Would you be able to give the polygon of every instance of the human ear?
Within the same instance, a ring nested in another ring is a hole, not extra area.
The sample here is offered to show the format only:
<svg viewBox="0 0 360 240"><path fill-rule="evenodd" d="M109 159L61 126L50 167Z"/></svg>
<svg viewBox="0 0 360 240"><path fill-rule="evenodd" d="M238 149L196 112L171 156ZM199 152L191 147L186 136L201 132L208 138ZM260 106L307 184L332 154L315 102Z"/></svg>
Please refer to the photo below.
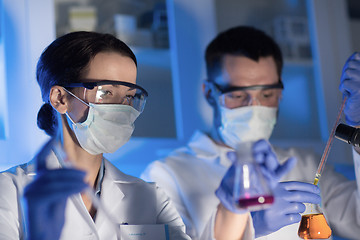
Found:
<svg viewBox="0 0 360 240"><path fill-rule="evenodd" d="M211 106L215 106L216 104L216 102L213 96L212 90L210 86L211 83L207 80L202 84L202 90L206 100L207 100L207 101Z"/></svg>
<svg viewBox="0 0 360 240"><path fill-rule="evenodd" d="M53 107L55 110L61 114L65 114L66 113L68 109L68 105L67 94L65 90L60 86L52 86L50 90L50 94L49 99L50 97L50 103Z"/></svg>

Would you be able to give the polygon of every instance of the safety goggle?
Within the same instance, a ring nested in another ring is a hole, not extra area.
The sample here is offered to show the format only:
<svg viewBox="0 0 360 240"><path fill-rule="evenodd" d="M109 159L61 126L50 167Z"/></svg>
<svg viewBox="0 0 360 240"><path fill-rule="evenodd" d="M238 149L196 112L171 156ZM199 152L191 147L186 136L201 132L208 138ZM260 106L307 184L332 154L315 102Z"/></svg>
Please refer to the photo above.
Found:
<svg viewBox="0 0 360 240"><path fill-rule="evenodd" d="M277 106L278 102L281 97L282 91L284 87L282 82L280 79L279 82L275 84L263 85L241 86L242 87L231 86L227 86L223 87L213 82L210 82L221 106L231 109L239 107L247 106L251 104L255 101L260 105L265 106L273 107ZM250 90L258 90L255 97L248 92Z"/></svg>
<svg viewBox="0 0 360 240"><path fill-rule="evenodd" d="M137 111L142 112L144 108L148 95L147 91L138 85L132 83L120 81L100 80L82 79L83 82L72 83L61 85L66 88L84 87L83 100L88 103L105 104L116 104L129 105L135 108Z"/></svg>

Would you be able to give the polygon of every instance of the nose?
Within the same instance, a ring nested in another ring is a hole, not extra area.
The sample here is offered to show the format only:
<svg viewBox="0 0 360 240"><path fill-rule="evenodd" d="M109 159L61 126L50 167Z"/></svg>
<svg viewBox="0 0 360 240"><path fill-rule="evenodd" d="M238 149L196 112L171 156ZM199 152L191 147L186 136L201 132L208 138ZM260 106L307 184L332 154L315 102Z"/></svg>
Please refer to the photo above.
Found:
<svg viewBox="0 0 360 240"><path fill-rule="evenodd" d="M255 97L251 96L249 96L249 99L248 106L260 106L261 104L259 100Z"/></svg>

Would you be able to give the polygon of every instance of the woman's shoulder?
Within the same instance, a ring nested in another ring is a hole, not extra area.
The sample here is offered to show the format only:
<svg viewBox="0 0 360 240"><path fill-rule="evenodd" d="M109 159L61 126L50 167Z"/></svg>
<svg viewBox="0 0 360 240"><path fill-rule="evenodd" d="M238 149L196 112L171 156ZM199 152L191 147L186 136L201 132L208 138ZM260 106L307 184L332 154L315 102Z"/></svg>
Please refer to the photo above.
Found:
<svg viewBox="0 0 360 240"><path fill-rule="evenodd" d="M24 188L34 176L35 174L35 167L32 160L30 162L15 166L7 170L0 173L0 186L1 190L10 194L10 192L17 192L21 194Z"/></svg>
<svg viewBox="0 0 360 240"><path fill-rule="evenodd" d="M0 175L3 176L16 176L31 175L35 175L35 165L33 160L29 161L29 162L14 166L4 171L0 172Z"/></svg>

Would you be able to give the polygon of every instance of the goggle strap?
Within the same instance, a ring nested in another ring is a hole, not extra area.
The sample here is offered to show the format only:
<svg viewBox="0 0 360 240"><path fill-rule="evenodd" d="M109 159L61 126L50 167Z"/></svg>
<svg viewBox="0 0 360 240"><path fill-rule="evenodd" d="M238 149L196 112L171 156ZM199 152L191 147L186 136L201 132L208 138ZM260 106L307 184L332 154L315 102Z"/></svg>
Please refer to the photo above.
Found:
<svg viewBox="0 0 360 240"><path fill-rule="evenodd" d="M72 96L77 99L84 104L89 107L90 107L90 105L81 99L71 92L67 90L67 89L63 87L64 90Z"/></svg>

